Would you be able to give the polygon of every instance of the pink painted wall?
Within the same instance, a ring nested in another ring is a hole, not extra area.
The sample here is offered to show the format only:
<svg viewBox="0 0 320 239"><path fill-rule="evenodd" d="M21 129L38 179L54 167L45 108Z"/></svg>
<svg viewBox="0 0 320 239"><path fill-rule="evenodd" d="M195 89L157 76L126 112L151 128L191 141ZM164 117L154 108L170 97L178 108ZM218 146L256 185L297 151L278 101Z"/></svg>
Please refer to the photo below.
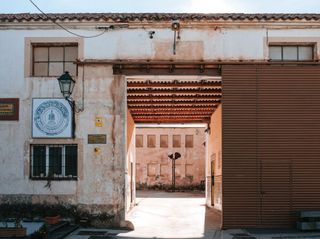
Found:
<svg viewBox="0 0 320 239"><path fill-rule="evenodd" d="M207 205L214 205L215 208L221 210L222 208L222 105L219 105L215 112L211 115L210 130L208 136L208 156L207 160L206 181L206 186L207 184L206 190L207 198L206 196ZM212 179L211 174L213 169L211 167L213 160L215 166L214 171L214 182L213 193L214 197L212 199Z"/></svg>
<svg viewBox="0 0 320 239"><path fill-rule="evenodd" d="M143 138L143 147L138 147L136 143L136 158L137 166L136 177L137 187L146 186L152 186L156 185L163 186L171 186L172 182L172 160L168 158L168 154L178 152L181 154L181 158L176 161L176 186L183 186L200 185L201 181L204 182L205 178L205 134L204 132L205 128L177 128L172 127L170 128L136 128L136 136ZM168 135L168 147L160 147L160 135ZM180 147L173 147L173 135L180 135L181 143ZM155 147L148 147L148 142L147 141L148 135L155 135ZM186 147L186 135L193 136L193 147Z"/></svg>
<svg viewBox="0 0 320 239"><path fill-rule="evenodd" d="M125 172L125 187L126 193L125 197L126 203L126 212L128 212L134 204L135 200L135 124L131 115L129 111L127 111L127 126L126 135L127 141L126 139L127 151L126 159Z"/></svg>

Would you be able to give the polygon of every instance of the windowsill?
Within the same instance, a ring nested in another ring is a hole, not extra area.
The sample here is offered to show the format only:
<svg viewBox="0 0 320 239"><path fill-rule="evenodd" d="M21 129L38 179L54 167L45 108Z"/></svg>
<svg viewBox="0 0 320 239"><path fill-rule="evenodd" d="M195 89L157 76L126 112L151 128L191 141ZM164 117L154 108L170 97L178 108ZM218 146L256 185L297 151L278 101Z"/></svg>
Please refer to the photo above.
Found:
<svg viewBox="0 0 320 239"><path fill-rule="evenodd" d="M30 177L30 180L39 181L45 181L49 180L54 181L77 181L78 179L78 177L76 176L72 176L74 177Z"/></svg>

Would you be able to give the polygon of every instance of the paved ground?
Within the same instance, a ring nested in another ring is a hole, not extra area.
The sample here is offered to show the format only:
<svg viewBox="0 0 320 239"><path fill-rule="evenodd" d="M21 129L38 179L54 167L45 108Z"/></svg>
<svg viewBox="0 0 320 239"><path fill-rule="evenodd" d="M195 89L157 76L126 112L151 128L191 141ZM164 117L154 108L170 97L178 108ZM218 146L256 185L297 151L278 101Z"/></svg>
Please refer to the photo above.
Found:
<svg viewBox="0 0 320 239"><path fill-rule="evenodd" d="M137 205L128 216L128 220L134 224L135 230L125 234L120 234L123 236L150 238L203 238L206 229L218 229L220 224L220 215L212 210L210 213L206 213L205 199L203 193L182 193L178 192L172 193L156 191L143 191L138 193Z"/></svg>
<svg viewBox="0 0 320 239"><path fill-rule="evenodd" d="M203 238L208 239L311 239L320 238L320 233L303 233L293 230L289 231L253 230L249 231L240 229L238 230L219 230L220 222L220 216L218 212L205 206L205 201L204 194L200 193L182 193L178 192L172 193L156 191L139 191L137 195L136 206L129 214L127 219L133 223L135 229L129 232L109 229L102 230L92 229L79 229L66 239L111 238L140 239L146 238L171 239L169 238L190 239L199 239Z"/></svg>

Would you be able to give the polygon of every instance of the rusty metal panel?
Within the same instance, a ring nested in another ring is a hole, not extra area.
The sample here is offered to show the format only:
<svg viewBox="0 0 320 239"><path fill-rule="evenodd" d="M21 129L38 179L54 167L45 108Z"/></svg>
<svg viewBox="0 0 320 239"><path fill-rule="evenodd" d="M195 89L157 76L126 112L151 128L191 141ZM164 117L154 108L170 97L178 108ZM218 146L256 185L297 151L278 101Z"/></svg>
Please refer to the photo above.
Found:
<svg viewBox="0 0 320 239"><path fill-rule="evenodd" d="M223 90L222 102L223 106L223 224L224 228L239 227L294 227L294 211L306 209L320 209L320 162L319 158L320 152L320 66L304 65L306 66L265 65L253 66L224 66L222 70Z"/></svg>

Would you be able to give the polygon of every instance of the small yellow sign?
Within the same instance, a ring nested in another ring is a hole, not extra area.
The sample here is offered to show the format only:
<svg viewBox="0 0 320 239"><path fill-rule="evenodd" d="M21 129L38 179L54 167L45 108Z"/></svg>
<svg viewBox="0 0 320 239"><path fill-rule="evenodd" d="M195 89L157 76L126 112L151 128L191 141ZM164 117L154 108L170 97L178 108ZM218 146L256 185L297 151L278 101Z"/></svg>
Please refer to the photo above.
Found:
<svg viewBox="0 0 320 239"><path fill-rule="evenodd" d="M95 126L98 127L102 127L103 125L103 118L101 117L96 117L95 120Z"/></svg>

